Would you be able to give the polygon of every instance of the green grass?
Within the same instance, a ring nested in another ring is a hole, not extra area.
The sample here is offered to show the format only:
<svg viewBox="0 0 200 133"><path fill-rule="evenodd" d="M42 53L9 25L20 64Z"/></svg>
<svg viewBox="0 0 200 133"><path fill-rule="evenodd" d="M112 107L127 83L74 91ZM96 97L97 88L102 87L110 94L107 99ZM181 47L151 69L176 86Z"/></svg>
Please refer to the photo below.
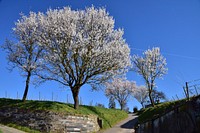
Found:
<svg viewBox="0 0 200 133"><path fill-rule="evenodd" d="M138 114L140 116L138 117L139 123L140 123L150 120L158 116L163 114L168 111L172 110L175 106L182 104L186 102L186 99L182 99L184 100L181 100L170 102L161 103L157 105L154 106L156 107L151 107L144 109L140 110Z"/></svg>
<svg viewBox="0 0 200 133"><path fill-rule="evenodd" d="M1 130L0 128L0 133L3 133Z"/></svg>
<svg viewBox="0 0 200 133"><path fill-rule="evenodd" d="M83 105L79 107L80 108L76 110L74 109L72 104L68 104L59 102L45 101L37 101L29 100L25 102L23 102L20 100L16 100L10 99L0 98L0 108L7 107L17 107L21 109L27 109L31 111L38 110L42 110L51 111L59 113L79 115L89 115L91 114L99 116L99 118L103 120L103 129L105 129L111 127L117 123L118 122L124 119L128 116L126 112L120 110L112 109L108 109L99 107L87 106Z"/></svg>
<svg viewBox="0 0 200 133"><path fill-rule="evenodd" d="M17 125L13 123L9 123L4 125L20 130L28 133L41 133L39 131L28 128L28 127ZM1 133L1 132L0 131L0 133Z"/></svg>

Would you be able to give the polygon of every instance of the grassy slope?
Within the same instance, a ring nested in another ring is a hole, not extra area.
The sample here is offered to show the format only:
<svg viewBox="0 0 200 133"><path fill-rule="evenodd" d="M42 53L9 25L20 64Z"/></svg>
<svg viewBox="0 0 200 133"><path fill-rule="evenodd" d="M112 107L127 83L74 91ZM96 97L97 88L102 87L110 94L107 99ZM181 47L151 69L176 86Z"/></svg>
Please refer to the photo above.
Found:
<svg viewBox="0 0 200 133"><path fill-rule="evenodd" d="M79 106L81 107L77 110L74 109L72 104L68 104L64 103L47 101L35 101L29 100L24 103L20 100L17 100L0 98L0 108L5 107L18 107L22 109L37 110L47 110L55 112L65 113L70 114L81 114L86 115L93 114L99 116L103 121L103 129L109 128L110 127L114 125L118 122L124 119L128 116L126 112L114 109L108 109L99 107L87 106Z"/></svg>
<svg viewBox="0 0 200 133"><path fill-rule="evenodd" d="M169 111L175 107L176 106L184 103L185 101L186 103L186 99L182 99L184 100L180 100L171 102L167 102L156 105L154 106L156 107L151 107L144 109L139 112L139 118L138 116L139 123L141 123L152 119L157 116L161 115L167 111Z"/></svg>

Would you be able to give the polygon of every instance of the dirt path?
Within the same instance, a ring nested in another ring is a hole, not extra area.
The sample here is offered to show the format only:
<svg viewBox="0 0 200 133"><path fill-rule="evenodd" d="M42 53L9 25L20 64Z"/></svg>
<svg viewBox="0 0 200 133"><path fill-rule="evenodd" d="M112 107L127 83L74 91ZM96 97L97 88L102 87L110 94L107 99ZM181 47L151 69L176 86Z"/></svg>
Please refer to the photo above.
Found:
<svg viewBox="0 0 200 133"><path fill-rule="evenodd" d="M137 117L139 117L133 114L129 114L127 119L126 119L123 121L117 124L113 127L103 132L104 133L134 133L135 131L133 128L134 126L137 122Z"/></svg>
<svg viewBox="0 0 200 133"><path fill-rule="evenodd" d="M0 125L0 128L3 133L26 133L24 132L19 130L9 127L2 125Z"/></svg>

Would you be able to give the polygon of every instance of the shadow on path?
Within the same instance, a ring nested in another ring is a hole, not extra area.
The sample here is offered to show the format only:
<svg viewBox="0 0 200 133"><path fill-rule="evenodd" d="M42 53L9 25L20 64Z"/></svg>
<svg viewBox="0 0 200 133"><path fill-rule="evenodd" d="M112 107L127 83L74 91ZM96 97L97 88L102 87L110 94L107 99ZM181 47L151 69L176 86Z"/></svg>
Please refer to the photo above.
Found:
<svg viewBox="0 0 200 133"><path fill-rule="evenodd" d="M136 124L138 122L138 118L137 117L128 121L119 127L129 129L133 129L133 128ZM134 115L133 114L133 116L134 116Z"/></svg>
<svg viewBox="0 0 200 133"><path fill-rule="evenodd" d="M134 126L138 121L137 122L138 118L137 118L138 116L134 114L128 114L128 118L127 118L124 120L118 123L114 126L111 128L101 132L99 132L97 133L102 133L102 132L105 133L133 133L135 132L134 127Z"/></svg>

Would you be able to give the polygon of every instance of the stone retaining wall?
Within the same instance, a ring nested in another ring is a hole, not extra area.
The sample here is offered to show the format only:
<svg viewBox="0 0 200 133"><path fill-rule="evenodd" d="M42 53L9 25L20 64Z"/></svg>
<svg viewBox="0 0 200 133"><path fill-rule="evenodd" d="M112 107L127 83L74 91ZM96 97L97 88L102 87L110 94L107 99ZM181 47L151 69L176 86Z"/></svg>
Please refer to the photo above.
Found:
<svg viewBox="0 0 200 133"><path fill-rule="evenodd" d="M170 111L151 120L147 121L143 123L140 123L138 128L136 128L136 133L199 133L200 131L200 96L195 98L191 101L188 101L188 102L180 106L176 107Z"/></svg>
<svg viewBox="0 0 200 133"><path fill-rule="evenodd" d="M14 123L18 125L30 127L31 129L35 129L45 133L46 132L60 133L77 132L85 133L96 132L100 129L97 116L93 115L69 115L47 111L31 111L27 109L9 108L1 108L0 111L0 122L3 123L10 123L10 122Z"/></svg>

